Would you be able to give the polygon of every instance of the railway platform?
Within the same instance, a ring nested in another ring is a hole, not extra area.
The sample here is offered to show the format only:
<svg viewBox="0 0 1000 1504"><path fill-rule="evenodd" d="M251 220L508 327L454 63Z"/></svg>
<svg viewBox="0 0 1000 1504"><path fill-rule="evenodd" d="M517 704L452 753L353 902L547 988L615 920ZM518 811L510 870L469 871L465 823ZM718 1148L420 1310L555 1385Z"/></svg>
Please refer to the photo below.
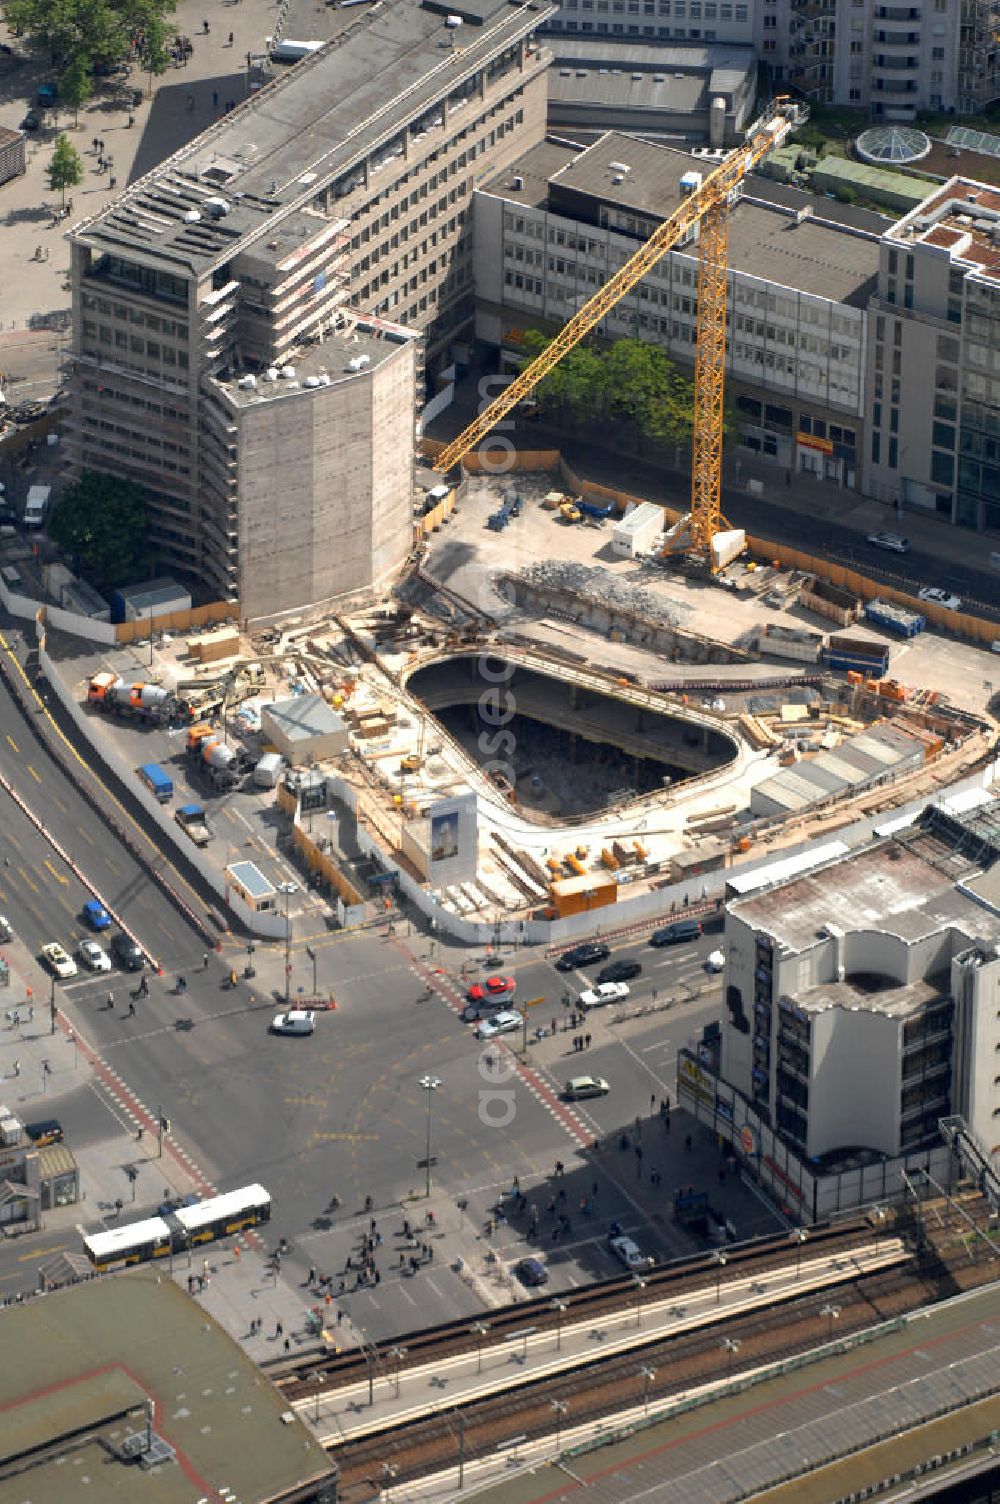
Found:
<svg viewBox="0 0 1000 1504"><path fill-rule="evenodd" d="M640 1362L642 1347L709 1325L714 1326L763 1307L774 1307L815 1290L818 1296L879 1269L890 1269L909 1260L910 1252L897 1237L884 1237L838 1253L810 1256L804 1251L765 1274L749 1273L725 1279L725 1264L679 1298L676 1292L657 1296L654 1282L635 1274L634 1295L612 1312L561 1320L536 1330L526 1312L526 1324L491 1343L488 1322L482 1322L476 1347L451 1357L440 1357L424 1365L404 1366L405 1349L401 1346L397 1368L370 1373L338 1389L296 1401L294 1406L327 1446L398 1426L443 1406L450 1408L534 1382L621 1351L635 1351Z"/></svg>

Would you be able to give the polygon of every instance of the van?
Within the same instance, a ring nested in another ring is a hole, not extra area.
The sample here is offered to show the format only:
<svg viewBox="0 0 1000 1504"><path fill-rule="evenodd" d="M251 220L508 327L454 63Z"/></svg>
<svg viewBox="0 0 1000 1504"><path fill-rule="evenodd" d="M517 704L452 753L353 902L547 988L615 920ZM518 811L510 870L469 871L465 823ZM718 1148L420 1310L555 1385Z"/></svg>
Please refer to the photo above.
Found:
<svg viewBox="0 0 1000 1504"><path fill-rule="evenodd" d="M41 527L44 521L48 510L51 494L51 487L47 485L34 485L29 488L23 518L23 522L26 529L36 529Z"/></svg>
<svg viewBox="0 0 1000 1504"><path fill-rule="evenodd" d="M16 567L11 565L0 568L0 577L10 590L15 591L21 591L23 588L23 579Z"/></svg>
<svg viewBox="0 0 1000 1504"><path fill-rule="evenodd" d="M655 947L661 947L695 940L702 935L702 925L696 919L682 919L654 931L650 937L650 944Z"/></svg>

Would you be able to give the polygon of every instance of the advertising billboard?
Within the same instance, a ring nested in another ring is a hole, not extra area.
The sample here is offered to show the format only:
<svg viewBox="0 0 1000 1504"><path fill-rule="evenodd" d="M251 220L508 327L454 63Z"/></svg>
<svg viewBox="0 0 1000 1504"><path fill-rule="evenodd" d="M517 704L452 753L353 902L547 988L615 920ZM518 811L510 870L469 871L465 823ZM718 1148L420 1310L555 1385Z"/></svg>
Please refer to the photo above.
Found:
<svg viewBox="0 0 1000 1504"><path fill-rule="evenodd" d="M476 874L478 859L478 836L477 803L475 793L439 801L428 811L428 875L431 882L446 884L472 880Z"/></svg>

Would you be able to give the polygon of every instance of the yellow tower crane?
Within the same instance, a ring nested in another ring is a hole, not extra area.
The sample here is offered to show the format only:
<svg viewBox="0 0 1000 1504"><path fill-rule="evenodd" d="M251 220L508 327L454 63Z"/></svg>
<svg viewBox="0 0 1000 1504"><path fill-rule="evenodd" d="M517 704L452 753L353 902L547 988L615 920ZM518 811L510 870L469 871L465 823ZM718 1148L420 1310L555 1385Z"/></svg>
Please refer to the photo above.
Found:
<svg viewBox="0 0 1000 1504"><path fill-rule="evenodd" d="M667 551L684 546L702 555L713 568L712 546L717 534L729 529L720 509L720 494L725 358L728 228L729 208L746 174L783 141L790 131L806 119L806 108L788 99L778 99L748 132L743 143L730 152L658 227L646 243L579 309L544 350L526 366L492 403L435 458L434 468L444 475L460 462L617 305L679 241L700 227L691 509L667 534Z"/></svg>

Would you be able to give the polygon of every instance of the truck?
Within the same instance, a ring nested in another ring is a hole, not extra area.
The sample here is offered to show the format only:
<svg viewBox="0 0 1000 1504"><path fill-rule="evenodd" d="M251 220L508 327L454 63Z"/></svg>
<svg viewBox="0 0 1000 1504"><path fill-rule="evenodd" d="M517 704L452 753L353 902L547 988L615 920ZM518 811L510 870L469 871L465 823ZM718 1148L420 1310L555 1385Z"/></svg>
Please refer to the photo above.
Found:
<svg viewBox="0 0 1000 1504"><path fill-rule="evenodd" d="M172 692L159 685L141 682L129 683L113 672L103 671L94 676L88 685L87 700L107 712L162 725L168 723L177 712L177 701Z"/></svg>
<svg viewBox="0 0 1000 1504"><path fill-rule="evenodd" d="M605 520L613 515L616 509L613 501L604 502L592 501L582 497L577 502L578 509L583 516L599 520Z"/></svg>
<svg viewBox="0 0 1000 1504"><path fill-rule="evenodd" d="M197 766L216 789L231 789L238 781L242 771L242 757L238 751L213 738L203 738L200 744Z"/></svg>
<svg viewBox="0 0 1000 1504"><path fill-rule="evenodd" d="M28 491L23 518L23 524L26 529L37 529L42 526L49 508L51 496L51 487L47 485L32 485Z"/></svg>
<svg viewBox="0 0 1000 1504"><path fill-rule="evenodd" d="M212 832L207 822L205 812L199 804L188 804L179 808L175 814L175 820L196 846L202 847L208 844L212 837Z"/></svg>
<svg viewBox="0 0 1000 1504"><path fill-rule="evenodd" d="M158 801L163 804L170 802L174 793L174 786L172 780L159 764L150 762L142 765L136 770L140 780L155 796Z"/></svg>

